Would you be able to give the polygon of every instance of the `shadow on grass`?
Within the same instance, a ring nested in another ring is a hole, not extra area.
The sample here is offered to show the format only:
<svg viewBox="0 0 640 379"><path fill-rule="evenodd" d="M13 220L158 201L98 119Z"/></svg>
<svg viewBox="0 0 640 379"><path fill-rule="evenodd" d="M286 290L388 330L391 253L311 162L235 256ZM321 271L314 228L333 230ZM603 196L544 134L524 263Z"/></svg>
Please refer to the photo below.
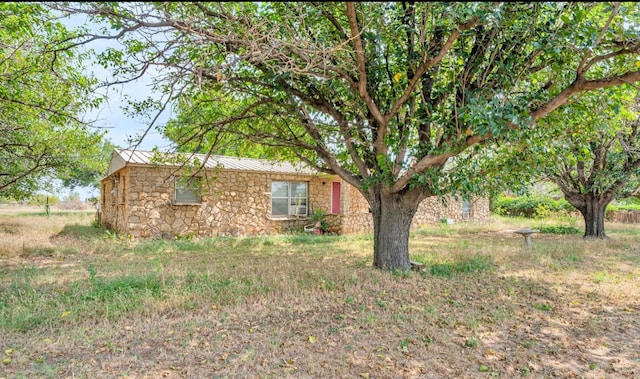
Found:
<svg viewBox="0 0 640 379"><path fill-rule="evenodd" d="M85 225L71 224L73 225L65 225L63 229L57 234L52 238L59 238L64 237L80 239L95 239L99 238L103 236L105 232L103 229L90 225L89 226Z"/></svg>

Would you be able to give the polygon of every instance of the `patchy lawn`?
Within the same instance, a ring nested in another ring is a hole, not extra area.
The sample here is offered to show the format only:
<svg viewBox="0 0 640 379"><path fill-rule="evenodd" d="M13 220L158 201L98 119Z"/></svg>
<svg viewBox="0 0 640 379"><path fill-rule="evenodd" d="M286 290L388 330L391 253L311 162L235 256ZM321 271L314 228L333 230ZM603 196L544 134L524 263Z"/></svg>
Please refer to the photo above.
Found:
<svg viewBox="0 0 640 379"><path fill-rule="evenodd" d="M426 264L423 272L384 272L372 268L372 239L368 236L323 236L293 235L247 238L135 241L94 228L92 213L0 215L0 378L254 378L515 378L640 378L640 233L637 225L608 224L609 241L583 241L581 236L534 234L532 247L525 246L523 238L509 231L532 224L527 220L498 218L487 224L436 225L413 232L411 243L412 260Z"/></svg>

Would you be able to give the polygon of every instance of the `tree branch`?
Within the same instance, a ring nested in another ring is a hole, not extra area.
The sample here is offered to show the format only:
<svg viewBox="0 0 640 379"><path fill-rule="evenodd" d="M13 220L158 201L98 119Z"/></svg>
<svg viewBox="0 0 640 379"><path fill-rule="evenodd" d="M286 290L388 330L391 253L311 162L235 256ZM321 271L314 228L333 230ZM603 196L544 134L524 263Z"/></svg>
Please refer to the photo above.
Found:
<svg viewBox="0 0 640 379"><path fill-rule="evenodd" d="M395 116L400 108L407 100L411 95L420 81L422 76L432 67L438 64L444 57L463 31L473 28L477 24L478 20L477 18L473 18L473 19L465 23L458 25L457 29L453 30L444 44L436 56L430 59L427 59L426 52L423 53L423 62L417 69L413 78L409 82L407 87L399 99L397 99L391 109L385 117L386 123Z"/></svg>
<svg viewBox="0 0 640 379"><path fill-rule="evenodd" d="M366 60L356 13L354 2L347 2L347 15L351 32L351 41L353 42L356 55L357 68L358 74L358 92L377 123L377 136L375 142L376 150L378 154L385 154L387 149L384 139L386 133L388 121L382 114L368 92L367 85Z"/></svg>
<svg viewBox="0 0 640 379"><path fill-rule="evenodd" d="M559 107L565 104L571 97L579 92L611 87L640 81L640 71L632 71L627 73L613 77L591 80L587 80L582 77L577 77L574 82L549 101L538 108L531 113L531 117L535 120L539 119L547 115Z"/></svg>

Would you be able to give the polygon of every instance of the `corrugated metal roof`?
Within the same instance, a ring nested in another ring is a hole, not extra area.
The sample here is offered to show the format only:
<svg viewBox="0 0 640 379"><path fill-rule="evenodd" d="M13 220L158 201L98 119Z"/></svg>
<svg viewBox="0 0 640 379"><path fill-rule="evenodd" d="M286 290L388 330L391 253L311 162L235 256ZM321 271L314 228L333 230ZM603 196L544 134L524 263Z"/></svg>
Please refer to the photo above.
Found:
<svg viewBox="0 0 640 379"><path fill-rule="evenodd" d="M179 166L188 158L192 162L197 159L198 163L205 162L203 167L208 168L222 167L223 169L233 170L301 174L313 175L317 172L302 164L294 165L287 162L276 162L262 159L244 158L224 156L216 156L212 155L208 157L204 154L193 154L185 153L181 154L171 153L159 153L147 151L116 149L112 157L111 162L107 176L116 171L129 164L146 165L156 165Z"/></svg>

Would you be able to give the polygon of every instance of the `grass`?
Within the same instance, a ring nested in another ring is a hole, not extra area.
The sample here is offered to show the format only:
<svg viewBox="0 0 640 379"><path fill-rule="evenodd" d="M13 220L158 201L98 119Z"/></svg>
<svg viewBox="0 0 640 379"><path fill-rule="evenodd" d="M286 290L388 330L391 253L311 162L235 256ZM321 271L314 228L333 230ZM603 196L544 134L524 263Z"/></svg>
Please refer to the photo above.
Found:
<svg viewBox="0 0 640 379"><path fill-rule="evenodd" d="M640 245L636 226L617 224L607 225L610 241L585 241L577 235L535 234L532 247L525 246L521 237L509 231L527 226L525 219L497 218L486 224L433 225L411 232L411 259L426 264L421 272L385 272L371 268L372 239L369 235L341 236L284 235L256 237L133 241L92 227L93 213L0 215L0 354L5 361L0 367L0 378L43 377L224 377L368 377L375 378L422 377L632 377L640 368L640 326L637 315L640 310Z"/></svg>

